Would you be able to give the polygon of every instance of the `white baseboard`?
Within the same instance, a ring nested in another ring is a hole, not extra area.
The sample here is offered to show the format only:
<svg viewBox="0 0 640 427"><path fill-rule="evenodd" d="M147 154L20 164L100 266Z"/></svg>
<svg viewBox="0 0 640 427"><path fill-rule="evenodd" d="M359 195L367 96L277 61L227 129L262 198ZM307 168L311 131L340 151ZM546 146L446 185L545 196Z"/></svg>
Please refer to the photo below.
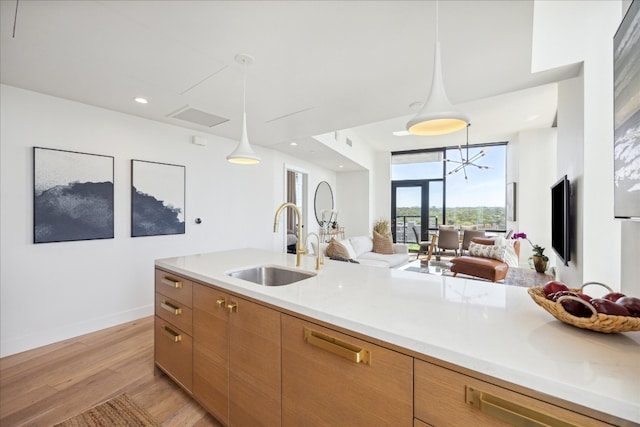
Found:
<svg viewBox="0 0 640 427"><path fill-rule="evenodd" d="M125 311L112 314L98 318L86 320L81 322L56 328L44 329L35 334L28 335L14 339L0 341L0 357L4 357L68 339L76 337L152 315L154 312L154 305L150 304L145 306L135 308Z"/></svg>

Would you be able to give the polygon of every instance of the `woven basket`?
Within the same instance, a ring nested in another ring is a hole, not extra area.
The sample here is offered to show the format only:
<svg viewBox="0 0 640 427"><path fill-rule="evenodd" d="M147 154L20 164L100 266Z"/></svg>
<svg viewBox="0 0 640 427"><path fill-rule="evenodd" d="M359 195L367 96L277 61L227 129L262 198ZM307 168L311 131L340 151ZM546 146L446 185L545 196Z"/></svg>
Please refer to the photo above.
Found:
<svg viewBox="0 0 640 427"><path fill-rule="evenodd" d="M577 317L567 312L560 302L555 302L546 298L542 287L534 287L528 289L528 293L534 301L557 319L563 322L580 328L592 330L605 333L612 333L636 331L640 331L640 317L612 315L608 315L600 313L594 313L590 318ZM583 287L594 282L590 282L585 284L580 288L569 288L571 292L581 293Z"/></svg>

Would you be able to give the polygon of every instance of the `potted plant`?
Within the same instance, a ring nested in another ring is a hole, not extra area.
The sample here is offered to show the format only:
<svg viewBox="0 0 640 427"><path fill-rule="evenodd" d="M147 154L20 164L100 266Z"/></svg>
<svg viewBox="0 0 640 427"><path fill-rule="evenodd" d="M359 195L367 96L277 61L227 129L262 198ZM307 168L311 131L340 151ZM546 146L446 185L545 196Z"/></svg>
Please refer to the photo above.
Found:
<svg viewBox="0 0 640 427"><path fill-rule="evenodd" d="M390 233L390 227L389 229L390 224L389 220L381 218L374 223L373 230L374 231L382 235L385 235Z"/></svg>
<svg viewBox="0 0 640 427"><path fill-rule="evenodd" d="M545 273L549 259L544 253L545 248L531 242L527 237L526 233L516 233L511 237L514 239L518 239L520 238L525 239L529 242L532 247L533 251L532 259L535 270L540 273Z"/></svg>

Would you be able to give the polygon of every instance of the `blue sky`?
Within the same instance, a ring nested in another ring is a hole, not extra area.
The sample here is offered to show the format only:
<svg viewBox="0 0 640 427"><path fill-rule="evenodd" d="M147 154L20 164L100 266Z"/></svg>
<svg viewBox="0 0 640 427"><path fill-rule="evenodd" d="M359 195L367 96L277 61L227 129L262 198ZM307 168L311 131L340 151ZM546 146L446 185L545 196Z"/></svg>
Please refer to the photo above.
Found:
<svg viewBox="0 0 640 427"><path fill-rule="evenodd" d="M459 170L456 174L447 176L447 207L505 206L505 159L506 145L498 146L484 147L487 151L486 155L474 163L490 167L490 169L480 169L473 167L466 167L469 180L465 181L463 172ZM438 162L413 164L393 165L392 170L392 180L424 179L427 174L433 176L441 176L442 164ZM416 206L420 204L419 191L398 191L397 206ZM448 159L460 161L460 154L457 149L448 151ZM469 149L469 158L481 150L477 148ZM454 169L457 164L451 162L448 166L448 170ZM463 156L466 157L466 151L463 147ZM436 196L441 198L440 193Z"/></svg>

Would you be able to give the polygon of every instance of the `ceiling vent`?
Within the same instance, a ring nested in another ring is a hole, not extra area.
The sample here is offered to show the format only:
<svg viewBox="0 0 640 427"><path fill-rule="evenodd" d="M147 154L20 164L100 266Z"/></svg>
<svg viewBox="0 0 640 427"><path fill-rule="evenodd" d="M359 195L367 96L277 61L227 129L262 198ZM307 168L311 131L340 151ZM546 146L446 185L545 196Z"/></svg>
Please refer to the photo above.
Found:
<svg viewBox="0 0 640 427"><path fill-rule="evenodd" d="M167 116L169 117L178 119L207 127L213 127L228 121L229 119L221 117L187 106Z"/></svg>

